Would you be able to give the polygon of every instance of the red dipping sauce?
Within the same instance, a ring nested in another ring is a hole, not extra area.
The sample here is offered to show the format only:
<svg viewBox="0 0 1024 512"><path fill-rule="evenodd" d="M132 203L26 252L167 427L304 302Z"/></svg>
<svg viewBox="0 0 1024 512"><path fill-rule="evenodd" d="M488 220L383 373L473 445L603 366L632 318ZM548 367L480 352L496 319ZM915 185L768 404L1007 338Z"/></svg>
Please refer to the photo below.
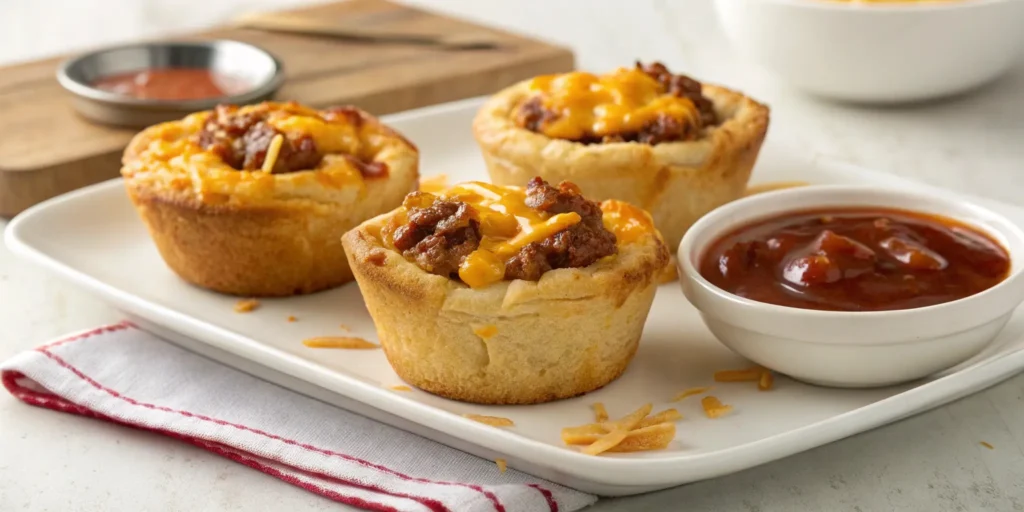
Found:
<svg viewBox="0 0 1024 512"><path fill-rule="evenodd" d="M250 84L239 78L217 74L206 68L166 68L147 70L103 77L90 84L101 90L141 99L168 100L193 100L214 98L242 93L251 88Z"/></svg>
<svg viewBox="0 0 1024 512"><path fill-rule="evenodd" d="M714 242L700 261L700 274L716 286L736 295L761 302L806 309L841 311L877 311L911 309L953 301L979 293L1002 282L1010 272L1010 258L1006 250L987 235L963 223L940 216L892 209L839 209L835 210L793 212L740 228Z"/></svg>

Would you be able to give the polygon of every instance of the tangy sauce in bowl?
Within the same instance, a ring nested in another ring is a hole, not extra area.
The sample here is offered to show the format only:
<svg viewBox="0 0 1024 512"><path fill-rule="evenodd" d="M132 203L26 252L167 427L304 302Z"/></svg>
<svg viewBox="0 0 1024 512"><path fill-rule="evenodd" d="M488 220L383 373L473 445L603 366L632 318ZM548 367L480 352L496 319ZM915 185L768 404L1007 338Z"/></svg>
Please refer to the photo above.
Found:
<svg viewBox="0 0 1024 512"><path fill-rule="evenodd" d="M94 88L139 99L146 99L175 101L207 99L240 94L252 88L251 84L239 78L222 75L205 68L165 68L138 71L99 78L91 84Z"/></svg>
<svg viewBox="0 0 1024 512"><path fill-rule="evenodd" d="M806 309L838 311L881 311L917 308L949 302L977 294L998 284L1008 276L1011 267L1008 252L997 242L981 231L955 220L936 215L892 209L851 208L790 212L742 227L716 240L699 260L699 273L712 284L735 295L760 302Z"/></svg>

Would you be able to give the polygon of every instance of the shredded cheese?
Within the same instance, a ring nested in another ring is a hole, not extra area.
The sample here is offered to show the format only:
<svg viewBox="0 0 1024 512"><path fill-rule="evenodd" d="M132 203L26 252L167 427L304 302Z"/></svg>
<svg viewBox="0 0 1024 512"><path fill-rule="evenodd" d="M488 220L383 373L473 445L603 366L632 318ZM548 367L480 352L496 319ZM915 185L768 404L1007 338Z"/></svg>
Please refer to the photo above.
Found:
<svg viewBox="0 0 1024 512"><path fill-rule="evenodd" d="M364 339L353 337L329 337L316 337L307 339L303 341L304 345L311 348L326 348L349 349L378 349L380 346Z"/></svg>
<svg viewBox="0 0 1024 512"><path fill-rule="evenodd" d="M473 329L474 334L475 334L482 339L486 340L491 338L497 334L498 330L496 326L492 325L484 325Z"/></svg>
<svg viewBox="0 0 1024 512"><path fill-rule="evenodd" d="M599 137L637 131L660 116L668 116L685 123L699 123L699 111L690 99L668 94L657 80L640 70L633 68L621 68L615 72L600 76L585 72L575 72L537 77L529 83L530 90L541 96L543 106L557 115L539 128L548 137L576 140L586 137Z"/></svg>
<svg viewBox="0 0 1024 512"><path fill-rule="evenodd" d="M247 313L255 310L260 306L260 302L256 299L245 299L237 302L234 306L234 311L238 313Z"/></svg>
<svg viewBox="0 0 1024 512"><path fill-rule="evenodd" d="M312 138L317 148L326 154L339 153L354 155L359 153L360 140L358 136L358 128L351 122L336 122L328 121L314 113L271 116L267 123L279 131L293 138L308 137Z"/></svg>
<svg viewBox="0 0 1024 512"><path fill-rule="evenodd" d="M762 369L758 367L752 367L747 369L737 370L728 370L716 371L714 374L714 380L717 382L757 382L760 380L762 373Z"/></svg>
<svg viewBox="0 0 1024 512"><path fill-rule="evenodd" d="M270 143L265 156L261 171L265 173L271 173L278 158L283 141L283 134L278 134L273 137Z"/></svg>
<svg viewBox="0 0 1024 512"><path fill-rule="evenodd" d="M603 404L597 403L593 405L598 422L580 426L563 428L561 433L562 441L569 445L587 445L582 449L582 453L596 455L605 452L628 452L652 450L665 448L675 438L676 430L675 422L683 417L674 409L668 409L651 416L652 405L648 403L631 413L615 421L608 421Z"/></svg>
<svg viewBox="0 0 1024 512"><path fill-rule="evenodd" d="M628 436L630 430L622 429L616 429L609 433L604 435L584 448L582 452L589 455L597 455L613 448L619 444Z"/></svg>
<svg viewBox="0 0 1024 512"><path fill-rule="evenodd" d="M505 268L504 261L518 253L525 246L542 240L579 222L582 218L574 212L551 215L526 206L526 190L520 187L506 187L480 182L464 182L456 185L441 193L441 197L462 201L472 206L479 216L482 239L479 248L468 256L460 266L459 273L460 279L471 287L477 288L486 286L504 279ZM422 194L416 201L432 202L435 196ZM425 206L417 203L405 206Z"/></svg>
<svg viewBox="0 0 1024 512"><path fill-rule="evenodd" d="M607 200L601 203L603 215L602 219L606 229L615 234L618 245L629 244L654 231L654 222L649 213L628 203L616 200Z"/></svg>
<svg viewBox="0 0 1024 512"><path fill-rule="evenodd" d="M438 198L463 202L471 206L480 225L480 246L463 260L458 271L459 278L472 288L481 288L503 280L505 275L505 262L530 244L542 241L581 222L581 216L574 212L551 214L526 206L526 189L520 187L502 186L481 182L463 182L443 191L421 192L407 196L401 209L380 229L379 235L385 246L394 246L394 231L406 222L408 209L430 207ZM645 234L657 233L650 215L640 209L618 201L610 200L601 204L604 224L615 236L620 245L634 242Z"/></svg>
<svg viewBox="0 0 1024 512"><path fill-rule="evenodd" d="M501 427L509 427L514 426L514 422L510 418L473 414L464 414L463 417L474 421L492 426Z"/></svg>
<svg viewBox="0 0 1024 512"><path fill-rule="evenodd" d="M652 409L652 404L648 403L633 412L618 420L613 422L605 423L610 428L610 432L604 435L581 451L589 455L597 455L613 448L619 444L628 436L629 432L633 429L649 414Z"/></svg>
<svg viewBox="0 0 1024 512"><path fill-rule="evenodd" d="M459 278L473 288L484 287L504 279L505 261L516 254L529 244L541 241L582 221L580 215L574 212L563 213L552 215L526 206L526 191L520 187L506 187L480 182L464 182L438 194L442 197L465 202L474 208L479 218L482 238L478 249L465 258L459 269ZM645 211L619 201L605 201L602 205L604 225L616 235L619 244L632 243L645 234L656 232L650 216ZM419 194L406 207L428 206L436 197L431 194ZM387 242L390 230L384 229L381 237Z"/></svg>
<svg viewBox="0 0 1024 512"><path fill-rule="evenodd" d="M672 398L671 402L677 402L689 397L706 393L712 389L711 387L693 387L685 390L679 393L674 397Z"/></svg>
<svg viewBox="0 0 1024 512"><path fill-rule="evenodd" d="M707 417L713 419L717 418L729 413L732 409L732 406L722 404L717 397L711 396L706 396L701 401L702 407Z"/></svg>
<svg viewBox="0 0 1024 512"><path fill-rule="evenodd" d="M469 254L463 261L460 266L458 272L460 279L471 287L476 288L483 287L495 282L500 281L504 278L506 267L504 261L497 257L494 253L482 249L478 249Z"/></svg>
<svg viewBox="0 0 1024 512"><path fill-rule="evenodd" d="M665 448L675 436L676 428L675 423L659 423L659 424L636 428L628 432L621 442L605 451L612 452L628 452L652 450ZM590 445L600 440L604 433L579 433L569 434L563 433L563 441L569 445Z"/></svg>
<svg viewBox="0 0 1024 512"><path fill-rule="evenodd" d="M676 433L676 425L673 423L661 423L654 425L635 429L630 432L623 441L614 447L608 450L608 452L630 452L645 451L663 449L667 447L675 437Z"/></svg>
<svg viewBox="0 0 1024 512"><path fill-rule="evenodd" d="M671 408L645 418L637 424L636 428L643 428L663 423L675 422L683 418L677 409Z"/></svg>
<svg viewBox="0 0 1024 512"><path fill-rule="evenodd" d="M498 242L491 246L491 251L497 256L504 258L512 257L528 244L539 242L580 222L582 217L576 212L570 212L555 215L539 223L533 223L522 226L520 233L510 240L502 242Z"/></svg>

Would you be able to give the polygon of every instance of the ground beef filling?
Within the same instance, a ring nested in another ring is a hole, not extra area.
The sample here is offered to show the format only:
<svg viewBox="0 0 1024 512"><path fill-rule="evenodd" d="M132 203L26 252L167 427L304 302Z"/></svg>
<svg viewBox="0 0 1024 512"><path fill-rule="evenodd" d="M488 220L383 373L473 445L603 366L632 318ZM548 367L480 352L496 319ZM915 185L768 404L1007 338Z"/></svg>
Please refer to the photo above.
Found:
<svg viewBox="0 0 1024 512"><path fill-rule="evenodd" d="M636 132L613 134L600 137L588 137L575 141L586 144L625 142L635 142L653 145L665 142L689 141L698 138L704 127L716 125L718 121L712 102L702 94L702 83L683 75L673 75L663 64L656 62L647 65L637 62L636 67L660 83L666 94L687 98L693 102L700 114L699 123L683 122L667 115L660 115ZM541 97L537 96L527 100L520 105L517 120L521 127L539 133L545 124L557 119L558 114L545 108Z"/></svg>
<svg viewBox="0 0 1024 512"><path fill-rule="evenodd" d="M563 182L555 189L538 177L528 183L526 205L539 211L555 214L574 212L581 216L580 222L541 241L527 245L506 261L505 279L539 280L546 271L559 268L586 267L601 258L616 253L616 237L604 227L602 219L603 213L598 204L582 197L578 188L571 183ZM411 207L408 211L408 222L394 230L393 243L396 249L427 272L457 279L459 267L468 255L479 247L481 236L476 211L469 205L460 201L438 200L426 207ZM407 206L418 203L419 193L413 193L406 200Z"/></svg>
<svg viewBox="0 0 1024 512"><path fill-rule="evenodd" d="M555 214L574 212L581 216L580 222L541 241L527 245L516 255L506 262L505 279L539 280L542 275L549 270L560 268L576 268L588 266L599 259L616 253L616 238L603 224L603 213L599 205L582 197L578 188L573 183L563 182L555 189L539 177L535 177L528 183L526 205L540 211Z"/></svg>
<svg viewBox="0 0 1024 512"><path fill-rule="evenodd" d="M268 111L258 110L241 113L235 105L218 105L213 114L206 122L198 135L198 144L205 150L217 155L228 165L237 170L253 171L262 169L273 139L280 134L284 138L270 173L277 174L313 169L320 165L324 155L320 153L313 139L308 135L293 139L288 137L266 122ZM369 178L387 176L387 166L381 162L366 162L351 155L343 155L363 176ZM327 120L342 116L352 120L352 115L342 107L328 112ZM355 118L362 120L356 111Z"/></svg>
<svg viewBox="0 0 1024 512"><path fill-rule="evenodd" d="M713 103L703 95L702 84L698 81L684 75L673 75L661 62L655 62L647 65L637 62L636 67L659 82L667 93L679 97L684 97L692 101L699 111L702 126L712 126L718 123Z"/></svg>
<svg viewBox="0 0 1024 512"><path fill-rule="evenodd" d="M475 210L469 205L460 201L438 200L429 206L409 208L408 222L394 230L393 243L396 249L427 272L457 279L459 267L464 259L478 247L480 242L480 224ZM415 192L405 199L406 205L416 202L416 198L423 193Z"/></svg>

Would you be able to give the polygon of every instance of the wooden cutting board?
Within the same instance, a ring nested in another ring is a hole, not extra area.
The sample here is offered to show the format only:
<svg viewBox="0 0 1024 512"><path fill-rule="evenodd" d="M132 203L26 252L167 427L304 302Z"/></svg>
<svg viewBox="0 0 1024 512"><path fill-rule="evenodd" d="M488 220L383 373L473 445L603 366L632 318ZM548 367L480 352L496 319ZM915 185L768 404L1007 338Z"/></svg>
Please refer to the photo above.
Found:
<svg viewBox="0 0 1024 512"><path fill-rule="evenodd" d="M284 12L282 16L309 16L321 21L330 20L342 26L399 33L480 35L499 42L501 48L481 50L447 50L409 44L349 42L333 39L232 28L224 28L175 39L227 38L255 44L275 54L285 65L286 82L274 99L296 101L316 107L351 103L378 115L485 94L534 75L572 70L575 60L568 49L382 0L354 0ZM121 151L136 131L93 124L78 116L71 108L70 95L57 84L55 72L63 57L0 68L0 191L0 216L9 217L42 200L119 175Z"/></svg>

